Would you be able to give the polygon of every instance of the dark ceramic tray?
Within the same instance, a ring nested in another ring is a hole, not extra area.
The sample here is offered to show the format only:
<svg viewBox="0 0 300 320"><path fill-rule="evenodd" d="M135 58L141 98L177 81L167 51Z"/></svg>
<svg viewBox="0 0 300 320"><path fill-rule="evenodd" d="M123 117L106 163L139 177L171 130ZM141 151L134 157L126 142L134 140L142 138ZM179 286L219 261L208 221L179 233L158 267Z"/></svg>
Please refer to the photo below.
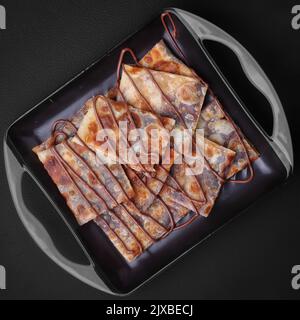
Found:
<svg viewBox="0 0 300 320"><path fill-rule="evenodd" d="M174 232L165 239L156 243L133 263L129 264L125 261L93 221L79 228L64 200L31 149L49 136L51 125L55 120L70 117L92 96L105 93L115 82L116 68L120 51L125 47L131 47L140 59L156 43L163 38L170 48L174 48L158 17L139 31L109 52L101 59L86 69L60 89L13 123L8 129L4 144L6 170L13 199L21 220L35 241L46 254L65 270L86 283L103 291L114 294L126 294L137 288L180 257L234 217L264 194L280 184L288 177L293 165L293 157L291 139L287 122L279 99L269 80L250 54L236 40L214 25L190 13L177 9L169 9L176 25L179 46L183 51L188 62L209 84L212 89L233 119L259 151L261 156L254 164L255 178L247 185L226 183L209 218L200 218L185 228ZM253 84L269 100L273 113L273 135L268 137L252 117L218 69L204 47L202 42L205 38L223 43L236 53L246 75ZM22 187L22 177L25 172L31 176L52 203L79 243L78 250L83 250L90 261L89 265L75 263L57 249L52 240L58 237L56 231L41 223L43 212L38 216L33 214L26 204Z"/></svg>

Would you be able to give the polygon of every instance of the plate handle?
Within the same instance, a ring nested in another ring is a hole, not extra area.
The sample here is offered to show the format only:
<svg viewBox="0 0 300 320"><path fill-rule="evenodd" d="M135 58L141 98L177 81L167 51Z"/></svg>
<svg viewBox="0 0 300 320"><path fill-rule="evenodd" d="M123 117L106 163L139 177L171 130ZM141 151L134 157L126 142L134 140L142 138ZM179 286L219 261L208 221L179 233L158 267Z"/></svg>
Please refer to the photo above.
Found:
<svg viewBox="0 0 300 320"><path fill-rule="evenodd" d="M294 165L292 141L288 124L282 104L273 86L265 73L253 57L240 43L227 33L220 28L206 20L186 11L175 8L173 8L166 10L176 15L189 30L197 41L210 40L218 42L230 48L237 56L244 72L249 80L265 97L269 102L271 106L274 120L272 136L268 137L273 148L287 169L287 174L288 176Z"/></svg>
<svg viewBox="0 0 300 320"><path fill-rule="evenodd" d="M23 224L33 239L43 252L58 265L76 278L97 289L107 293L114 294L106 285L96 272L90 259L90 265L82 265L71 261L61 254L54 244L47 230L29 210L25 204L22 193L22 188L21 183L23 175L26 171L20 164L5 141L4 144L4 155L5 165L9 186L14 204L18 214Z"/></svg>

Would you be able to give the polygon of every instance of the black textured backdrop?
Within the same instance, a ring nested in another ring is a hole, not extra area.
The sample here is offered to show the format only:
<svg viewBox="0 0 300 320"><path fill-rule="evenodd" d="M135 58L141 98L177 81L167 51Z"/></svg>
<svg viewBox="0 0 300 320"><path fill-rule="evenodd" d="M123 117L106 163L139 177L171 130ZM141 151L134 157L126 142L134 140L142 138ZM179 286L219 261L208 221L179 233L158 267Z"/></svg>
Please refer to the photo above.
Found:
<svg viewBox="0 0 300 320"><path fill-rule="evenodd" d="M174 6L191 11L215 23L233 35L255 56L272 81L284 105L292 131L296 154L300 148L298 139L299 133L300 30L296 31L291 28L291 9L296 1L217 1L213 0L189 1L153 1L39 0L26 1L16 0L0 0L0 4L7 8L7 30L0 32L0 130L1 138L10 123L125 37L153 18L165 7ZM291 267L300 263L299 237L300 229L299 195L300 181L297 166L300 158L296 155L296 170L294 175L285 186L266 196L254 205L244 214L187 255L178 263L129 297L137 299L167 299L294 298L300 298L300 292L291 289ZM59 268L42 253L27 234L17 216L8 190L2 155L0 161L0 264L7 268L7 291L0 291L0 299L71 299L110 299L111 297L86 286ZM251 110L263 119L268 115L260 96L247 83L236 62L226 49L211 46L217 61ZM32 182L24 180L28 203L45 215L54 211ZM56 224L59 232L65 234L60 250L71 255L77 248L64 227L54 214L45 222Z"/></svg>

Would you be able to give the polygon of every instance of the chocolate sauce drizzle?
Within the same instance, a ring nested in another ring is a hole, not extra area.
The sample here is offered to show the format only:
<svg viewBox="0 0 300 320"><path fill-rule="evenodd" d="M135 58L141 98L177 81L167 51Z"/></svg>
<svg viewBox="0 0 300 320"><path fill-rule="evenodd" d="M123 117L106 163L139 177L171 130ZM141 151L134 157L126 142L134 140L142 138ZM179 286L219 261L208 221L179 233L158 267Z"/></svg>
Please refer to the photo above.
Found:
<svg viewBox="0 0 300 320"><path fill-rule="evenodd" d="M242 180L228 179L224 179L220 177L225 182L229 182L239 184L244 184L249 182L253 180L254 176L254 171L251 160L250 160L248 152L242 137L241 137L238 129L236 125L231 118L227 113L214 95L209 87L209 94L216 100L226 119L233 127L240 143L242 146L245 152L247 160L247 166L249 169L249 175L246 179ZM188 63L185 55L178 44L176 37L177 37L177 31L175 23L171 15L171 12L167 11L161 14L161 21L165 29L173 43L176 49L182 58L182 59L187 66ZM190 68L191 71L196 78L203 81L199 76L194 70ZM166 22L166 17L168 17L170 22L172 26L172 31L169 27Z"/></svg>

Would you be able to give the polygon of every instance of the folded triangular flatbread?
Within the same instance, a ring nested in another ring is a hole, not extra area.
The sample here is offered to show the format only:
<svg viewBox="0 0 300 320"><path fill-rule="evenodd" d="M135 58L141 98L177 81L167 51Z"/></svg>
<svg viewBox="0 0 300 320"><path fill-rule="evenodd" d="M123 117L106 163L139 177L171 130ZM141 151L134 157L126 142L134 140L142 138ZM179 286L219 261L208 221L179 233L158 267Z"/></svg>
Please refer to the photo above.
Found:
<svg viewBox="0 0 300 320"><path fill-rule="evenodd" d="M49 175L57 186L60 192L65 198L68 205L73 212L79 224L82 225L94 219L96 215L105 212L107 208L111 209L128 199L132 198L134 194L131 184L121 165L113 165L108 168L99 161L94 153L75 136L45 150L37 152L38 157L43 164ZM96 205L93 209L87 202L91 202ZM82 194L77 190L79 189Z"/></svg>
<svg viewBox="0 0 300 320"><path fill-rule="evenodd" d="M98 129L95 124L96 117L90 101L79 116L74 117L75 121L60 121L55 127L59 135L54 135L38 146L33 149L65 199L67 204L73 213L80 226L93 220L104 232L127 261L131 261L154 242L167 233L168 228L150 215L141 211L131 200L136 195L122 165L116 164L104 165L97 153L97 142L96 135ZM149 112L129 107L125 103L110 101L116 120L127 120L136 122L131 128L143 128L147 130L151 128L161 129L162 123L155 115ZM109 117L113 116L106 110L105 99L96 105L97 111L101 117L101 124L114 130L118 130L114 121ZM150 186L157 195L160 191L166 178L171 165L164 170L157 170L157 183L148 181ZM163 125L170 130L174 127L175 120L163 117ZM144 179L143 172L139 172Z"/></svg>
<svg viewBox="0 0 300 320"><path fill-rule="evenodd" d="M207 90L207 94L202 109L201 114L197 128L201 128L204 129L205 136L210 140L219 144L236 152L236 156L231 165L226 172L226 178L229 178L245 168L248 163L248 161L245 149L233 127L231 118L229 121L224 116L223 107L210 90ZM165 44L163 40L161 40L141 59L140 64L145 67L159 71L163 71L171 73L190 77L199 78L194 71L174 56ZM259 154L243 134L239 128L238 130L241 138L247 150L248 155L251 161L255 161L259 156Z"/></svg>
<svg viewBox="0 0 300 320"><path fill-rule="evenodd" d="M239 128L236 130L231 122L227 120L218 100L215 97L212 102L205 106L202 111L197 128L204 129L205 135L208 139L217 143L218 144L235 151L236 154L231 165L227 168L226 173L226 178L230 178L242 170L248 165L248 161L246 153L247 151L250 161L254 161L258 159L259 155L255 149L245 137ZM240 140L242 138L243 145ZM244 145L247 149L245 151Z"/></svg>
<svg viewBox="0 0 300 320"><path fill-rule="evenodd" d="M161 116L169 117L175 119L177 125L181 125L189 129L195 130L197 124L207 88L206 84L194 78L171 74L171 73L152 70L146 68L128 65L124 65L122 75L120 82L120 90L123 96L119 95L119 99L125 98L128 104L143 110L151 111Z"/></svg>
<svg viewBox="0 0 300 320"><path fill-rule="evenodd" d="M194 130L197 125L207 88L202 82L194 78L177 75L165 72L161 72L128 65L124 65L120 85L120 90L122 97L119 93L118 99L125 99L127 103L143 110L152 110L160 116L167 116L176 120L176 125ZM222 176L224 175L224 169L230 164L234 157L235 153L229 149L223 148L214 143L209 140L205 139L204 146L204 156L211 166L215 170ZM177 113L173 110L177 110Z"/></svg>

